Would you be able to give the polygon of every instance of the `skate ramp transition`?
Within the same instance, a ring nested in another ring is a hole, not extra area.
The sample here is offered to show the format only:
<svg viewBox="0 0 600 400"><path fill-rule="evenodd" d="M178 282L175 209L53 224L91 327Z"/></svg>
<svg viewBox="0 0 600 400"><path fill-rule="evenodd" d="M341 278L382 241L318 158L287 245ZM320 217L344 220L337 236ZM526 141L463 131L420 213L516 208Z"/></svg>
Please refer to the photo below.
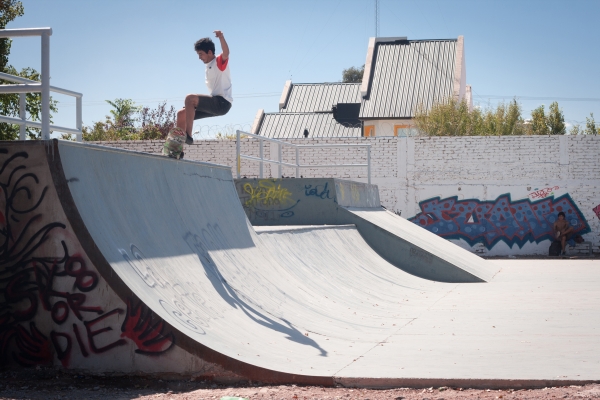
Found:
<svg viewBox="0 0 600 400"><path fill-rule="evenodd" d="M97 146L55 141L3 142L0 146L0 180L4 203L0 220L4 242L0 260L2 313L0 317L1 362L26 366L53 365L94 372L164 373L175 372L202 378L249 380L261 382L382 387L398 386L531 387L596 381L600 378L599 315L600 307L600 272L589 260L560 266L550 261L487 261L495 274L485 283L450 283L424 279L390 264L368 245L354 225L307 227L252 227L240 203L229 168Z"/></svg>
<svg viewBox="0 0 600 400"><path fill-rule="evenodd" d="M329 178L288 178L284 179L235 179L236 190L249 221L255 226L308 225L333 225L354 224L367 243L382 257L402 270L419 277L440 282L484 282L490 280L495 271L491 265L487 265L485 260L381 207L377 186L358 182Z"/></svg>

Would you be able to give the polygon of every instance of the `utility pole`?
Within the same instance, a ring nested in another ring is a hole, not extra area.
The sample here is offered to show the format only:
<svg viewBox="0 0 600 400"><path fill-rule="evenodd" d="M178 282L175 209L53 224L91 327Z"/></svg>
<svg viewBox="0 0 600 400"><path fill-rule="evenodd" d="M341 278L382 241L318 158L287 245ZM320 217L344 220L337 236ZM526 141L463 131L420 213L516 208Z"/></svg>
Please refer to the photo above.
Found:
<svg viewBox="0 0 600 400"><path fill-rule="evenodd" d="M379 0L374 0L375 2L375 37L379 37L379 4L378 6Z"/></svg>

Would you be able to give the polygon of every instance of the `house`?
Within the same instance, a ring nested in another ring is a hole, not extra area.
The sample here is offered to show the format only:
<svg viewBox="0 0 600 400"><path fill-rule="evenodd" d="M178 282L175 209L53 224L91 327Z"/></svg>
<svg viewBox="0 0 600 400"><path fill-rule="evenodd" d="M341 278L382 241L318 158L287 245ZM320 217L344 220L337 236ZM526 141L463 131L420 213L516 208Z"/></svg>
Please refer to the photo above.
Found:
<svg viewBox="0 0 600 400"><path fill-rule="evenodd" d="M408 40L404 37L380 38L370 38L367 53L362 83L331 83L297 84L286 81L279 104L279 112L269 114L259 109L252 128L252 133L272 138L386 136L409 136L414 134L414 114L420 106L427 110L435 103L453 97L459 100L465 100L472 109L471 87L466 84L466 74L463 36L456 39Z"/></svg>

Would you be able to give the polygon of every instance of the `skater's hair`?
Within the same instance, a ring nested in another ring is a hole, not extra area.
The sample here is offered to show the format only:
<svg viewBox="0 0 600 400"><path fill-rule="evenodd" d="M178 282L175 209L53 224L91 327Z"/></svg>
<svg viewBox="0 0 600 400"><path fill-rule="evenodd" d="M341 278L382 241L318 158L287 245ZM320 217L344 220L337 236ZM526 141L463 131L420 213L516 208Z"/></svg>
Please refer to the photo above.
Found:
<svg viewBox="0 0 600 400"><path fill-rule="evenodd" d="M209 50L213 52L213 56L215 52L215 46L213 42L210 38L206 37L196 41L194 47L195 51L203 51L208 54Z"/></svg>
<svg viewBox="0 0 600 400"><path fill-rule="evenodd" d="M566 217L565 213L561 211L561 212L558 213L558 216L562 216L561 215L566 218Z"/></svg>

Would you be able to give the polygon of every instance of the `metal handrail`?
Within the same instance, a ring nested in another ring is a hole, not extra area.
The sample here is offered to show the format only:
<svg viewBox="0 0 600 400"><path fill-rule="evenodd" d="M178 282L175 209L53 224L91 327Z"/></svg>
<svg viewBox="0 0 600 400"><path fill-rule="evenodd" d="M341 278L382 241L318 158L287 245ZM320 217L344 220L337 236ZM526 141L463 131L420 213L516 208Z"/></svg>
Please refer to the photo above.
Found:
<svg viewBox="0 0 600 400"><path fill-rule="evenodd" d="M82 142L82 94L80 93L56 87L50 85L49 38L52 33L52 28L27 28L25 29L6 29L0 30L0 38L41 36L42 55L41 60L41 82L36 81L0 72L0 79L16 83L16 85L0 85L0 93L19 93L19 119L0 115L0 122L15 124L20 126L19 140L26 140L26 127L41 128L42 139L46 140L50 139L50 130L75 134L78 142ZM76 129L69 128L50 124L50 91L76 97ZM27 121L26 116L26 93L41 93L42 103L41 122Z"/></svg>
<svg viewBox="0 0 600 400"><path fill-rule="evenodd" d="M263 179L263 165L265 162L278 165L278 172L277 177L281 179L282 171L282 165L296 168L296 178L300 178L300 168L356 167L367 167L368 183L371 184L371 155L370 157L371 144L328 144L306 145L299 145L290 143L275 139L236 130L236 149L237 171L237 178L241 179L241 159L245 159L259 162L259 178ZM331 164L309 165L301 165L299 162L299 150L307 148L335 148L338 147L363 147L367 149L367 164ZM259 139L259 157L250 156L241 154L241 135L253 138ZM264 158L263 149L263 141L275 143L278 145L278 160L273 160ZM282 146L287 146L295 149L295 164L287 163L282 161Z"/></svg>

